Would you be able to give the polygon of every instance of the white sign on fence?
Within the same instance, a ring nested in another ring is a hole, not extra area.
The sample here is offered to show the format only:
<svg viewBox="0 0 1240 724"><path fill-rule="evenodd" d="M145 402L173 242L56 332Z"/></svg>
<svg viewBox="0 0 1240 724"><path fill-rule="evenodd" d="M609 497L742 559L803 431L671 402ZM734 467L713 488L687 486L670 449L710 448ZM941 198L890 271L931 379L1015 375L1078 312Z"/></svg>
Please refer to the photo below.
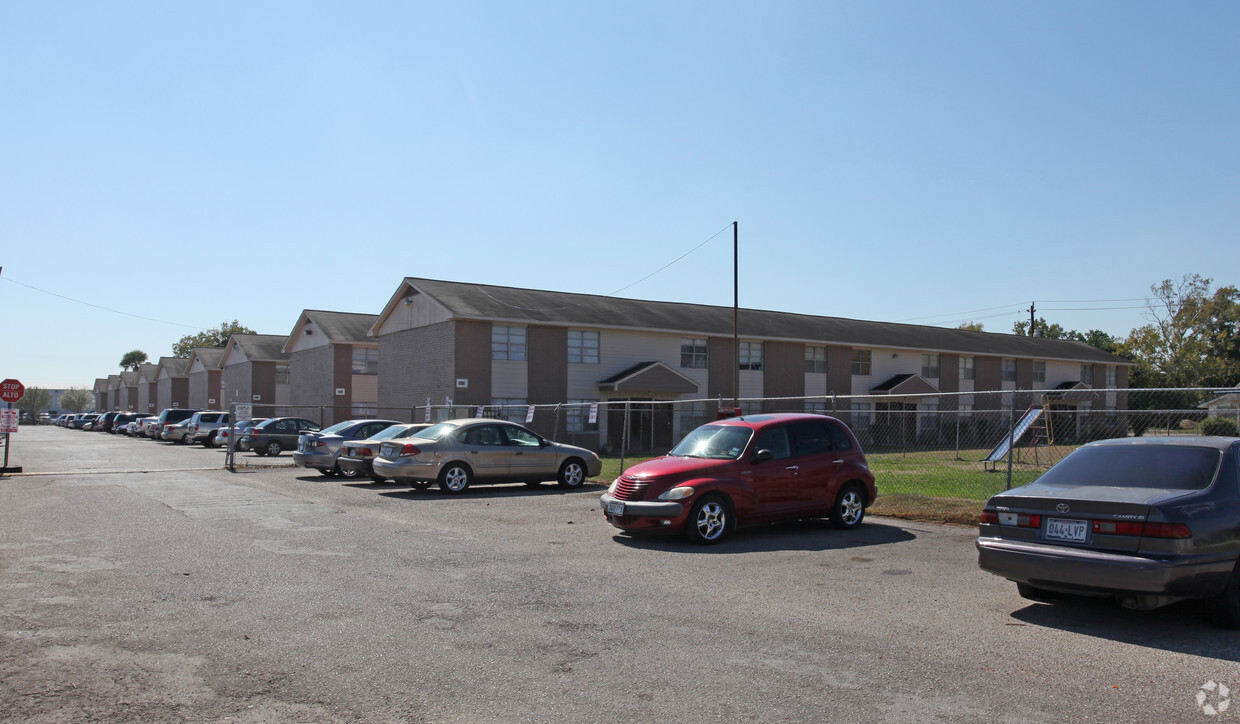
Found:
<svg viewBox="0 0 1240 724"><path fill-rule="evenodd" d="M532 423L534 418L535 412L535 405L529 405L527 410L527 414L525 420L526 424Z"/></svg>
<svg viewBox="0 0 1240 724"><path fill-rule="evenodd" d="M0 433L14 433L18 432L19 424L19 409L0 409Z"/></svg>
<svg viewBox="0 0 1240 724"><path fill-rule="evenodd" d="M598 413L599 403L595 402L590 404L589 413L589 420L588 420L590 424L596 424L598 419Z"/></svg>
<svg viewBox="0 0 1240 724"><path fill-rule="evenodd" d="M249 420L253 418L253 406L250 404L236 404L236 421Z"/></svg>

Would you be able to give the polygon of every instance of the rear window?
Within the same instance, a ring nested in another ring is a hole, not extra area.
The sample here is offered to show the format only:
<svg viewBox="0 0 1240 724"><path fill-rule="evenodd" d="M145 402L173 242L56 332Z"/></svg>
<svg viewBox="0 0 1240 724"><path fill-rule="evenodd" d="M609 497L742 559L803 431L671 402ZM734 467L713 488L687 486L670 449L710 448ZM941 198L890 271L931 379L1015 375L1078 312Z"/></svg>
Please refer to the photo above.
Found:
<svg viewBox="0 0 1240 724"><path fill-rule="evenodd" d="M1038 479L1039 484L1066 486L1102 486L1132 488L1199 490L1210 486L1221 459L1221 453L1218 449L1196 447L1160 445L1156 446L1109 446L1078 449Z"/></svg>
<svg viewBox="0 0 1240 724"><path fill-rule="evenodd" d="M682 457L720 459L738 459L743 452L753 434L753 430L747 427L715 425L705 425L694 430L679 443L669 454L673 456Z"/></svg>

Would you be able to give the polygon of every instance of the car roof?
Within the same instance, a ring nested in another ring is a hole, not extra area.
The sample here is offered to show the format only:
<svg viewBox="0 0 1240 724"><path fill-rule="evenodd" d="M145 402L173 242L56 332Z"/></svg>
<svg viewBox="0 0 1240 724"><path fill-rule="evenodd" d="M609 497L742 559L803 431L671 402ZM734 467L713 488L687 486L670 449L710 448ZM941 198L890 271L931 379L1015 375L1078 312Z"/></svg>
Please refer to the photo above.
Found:
<svg viewBox="0 0 1240 724"><path fill-rule="evenodd" d="M1089 443L1083 447L1141 446L1162 446L1205 447L1213 448L1223 451L1240 444L1240 438L1211 436L1156 436L1144 437L1132 438L1117 438L1097 441Z"/></svg>
<svg viewBox="0 0 1240 724"><path fill-rule="evenodd" d="M769 425L800 420L835 420L835 418L819 414L805 413L759 413L761 414L746 415L721 419L707 424L714 424L757 428Z"/></svg>

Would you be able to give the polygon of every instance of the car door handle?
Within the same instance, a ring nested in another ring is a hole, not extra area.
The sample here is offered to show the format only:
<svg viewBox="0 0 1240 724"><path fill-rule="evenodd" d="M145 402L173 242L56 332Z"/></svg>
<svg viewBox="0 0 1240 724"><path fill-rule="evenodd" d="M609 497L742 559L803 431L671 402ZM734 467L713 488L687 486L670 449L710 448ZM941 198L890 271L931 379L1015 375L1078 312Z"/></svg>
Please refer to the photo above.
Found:
<svg viewBox="0 0 1240 724"><path fill-rule="evenodd" d="M792 470L794 471L799 470L799 466L795 465L791 465L793 466L788 466L787 465L786 470Z"/></svg>
<svg viewBox="0 0 1240 724"><path fill-rule="evenodd" d="M844 461L842 459L838 459L833 461L833 464L842 464Z"/></svg>
<svg viewBox="0 0 1240 724"><path fill-rule="evenodd" d="M518 451L513 454L517 455L522 455L525 453L522 451Z"/></svg>

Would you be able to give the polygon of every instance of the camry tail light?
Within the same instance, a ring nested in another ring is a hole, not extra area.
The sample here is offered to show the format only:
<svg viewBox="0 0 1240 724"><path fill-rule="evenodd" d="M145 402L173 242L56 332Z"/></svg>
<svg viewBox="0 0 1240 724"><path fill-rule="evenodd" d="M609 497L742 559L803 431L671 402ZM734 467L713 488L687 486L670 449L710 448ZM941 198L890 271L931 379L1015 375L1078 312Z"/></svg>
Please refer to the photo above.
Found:
<svg viewBox="0 0 1240 724"><path fill-rule="evenodd" d="M1142 528L1141 535L1145 537L1158 538L1183 539L1192 537L1191 529L1186 524L1154 523L1145 523Z"/></svg>
<svg viewBox="0 0 1240 724"><path fill-rule="evenodd" d="M398 453L398 457L411 457L420 454L420 449L416 446L412 444L405 444Z"/></svg>
<svg viewBox="0 0 1240 724"><path fill-rule="evenodd" d="M368 457L373 456L373 452L368 448L357 448L353 450L354 454L360 457Z"/></svg>

